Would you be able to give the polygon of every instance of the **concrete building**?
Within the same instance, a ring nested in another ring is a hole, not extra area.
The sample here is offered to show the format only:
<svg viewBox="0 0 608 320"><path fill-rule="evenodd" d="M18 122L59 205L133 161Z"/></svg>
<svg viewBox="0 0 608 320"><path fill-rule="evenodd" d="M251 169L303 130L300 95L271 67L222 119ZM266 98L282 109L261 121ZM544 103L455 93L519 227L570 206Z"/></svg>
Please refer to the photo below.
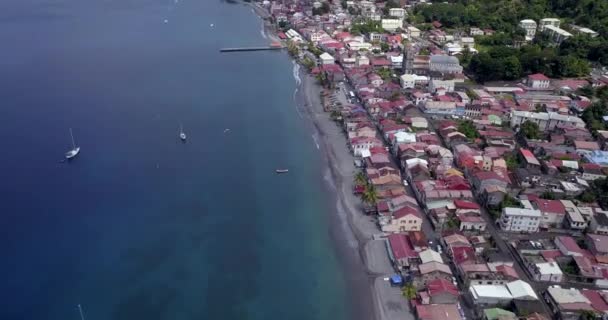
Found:
<svg viewBox="0 0 608 320"><path fill-rule="evenodd" d="M543 31L544 31L547 26L553 26L559 28L560 24L561 23L559 19L555 18L543 18L545 19L541 19L539 24L538 27L538 31L542 32Z"/></svg>
<svg viewBox="0 0 608 320"><path fill-rule="evenodd" d="M401 19L382 19L381 22L381 27L385 30L392 32L403 27L403 20Z"/></svg>
<svg viewBox="0 0 608 320"><path fill-rule="evenodd" d="M335 60L333 56L326 52L323 52L319 57L320 60L322 65L335 64Z"/></svg>
<svg viewBox="0 0 608 320"><path fill-rule="evenodd" d="M498 222L502 230L508 231L521 232L537 232L539 228L541 217L541 212L538 210L530 209L514 208L508 207L503 209L502 214L498 220Z"/></svg>
<svg viewBox="0 0 608 320"><path fill-rule="evenodd" d="M408 34L410 38L419 38L421 34L421 31L417 28L413 26L408 26L407 29L407 34Z"/></svg>
<svg viewBox="0 0 608 320"><path fill-rule="evenodd" d="M585 124L583 120L577 117L573 116L564 115L554 112L542 113L544 112L539 113L535 112L519 111L515 110L511 112L511 127L519 126L526 121L531 121L538 124L540 131L553 130L558 125L569 125L581 128L585 128Z"/></svg>
<svg viewBox="0 0 608 320"><path fill-rule="evenodd" d="M546 27L545 25L543 32L549 35L552 41L556 43L560 43L564 40L573 36L572 34L558 27L556 27L552 25L547 25Z"/></svg>
<svg viewBox="0 0 608 320"><path fill-rule="evenodd" d="M463 69L459 62L458 58L453 56L439 55L431 55L429 63L429 70L432 72L438 72L446 74L462 73Z"/></svg>
<svg viewBox="0 0 608 320"><path fill-rule="evenodd" d="M444 80L434 79L429 82L429 91L431 92L435 92L439 89L443 89L447 92L453 92L455 87L455 83L454 80Z"/></svg>
<svg viewBox="0 0 608 320"><path fill-rule="evenodd" d="M587 35L591 37L596 37L599 35L598 32L592 30L588 28L575 25L570 25L571 30L576 33L581 34Z"/></svg>
<svg viewBox="0 0 608 320"><path fill-rule="evenodd" d="M531 88L536 89L549 89L550 85L550 79L544 75L539 73L535 74L533 74L528 76L526 79L526 85Z"/></svg>
<svg viewBox="0 0 608 320"><path fill-rule="evenodd" d="M431 101L425 101L422 108L423 112L428 114L451 115L457 115L456 102Z"/></svg>
<svg viewBox="0 0 608 320"><path fill-rule="evenodd" d="M536 281L557 282L562 282L563 278L563 273L559 266L556 262L544 262L540 263L536 263L531 266L530 270L533 276Z"/></svg>
<svg viewBox="0 0 608 320"><path fill-rule="evenodd" d="M520 20L519 27L525 30L526 32L526 40L531 41L535 36L537 28L537 24L534 20L528 19Z"/></svg>
<svg viewBox="0 0 608 320"><path fill-rule="evenodd" d="M429 79L425 76L421 76L413 74L405 74L400 77L400 81L402 88L407 89L413 88L419 85L424 85L428 83Z"/></svg>
<svg viewBox="0 0 608 320"><path fill-rule="evenodd" d="M575 319L579 319L583 310L594 311L591 305L591 301L581 293L578 289L572 288L567 289L556 286L552 286L547 289L545 297L548 304L556 319L562 319L566 320Z"/></svg>
<svg viewBox="0 0 608 320"><path fill-rule="evenodd" d="M510 304L513 298L507 287L504 285L473 285L469 287L469 292L475 305L488 306L504 306Z"/></svg>
<svg viewBox="0 0 608 320"><path fill-rule="evenodd" d="M405 9L401 8L390 8L389 11L389 16L399 18L404 18L406 14L406 13Z"/></svg>

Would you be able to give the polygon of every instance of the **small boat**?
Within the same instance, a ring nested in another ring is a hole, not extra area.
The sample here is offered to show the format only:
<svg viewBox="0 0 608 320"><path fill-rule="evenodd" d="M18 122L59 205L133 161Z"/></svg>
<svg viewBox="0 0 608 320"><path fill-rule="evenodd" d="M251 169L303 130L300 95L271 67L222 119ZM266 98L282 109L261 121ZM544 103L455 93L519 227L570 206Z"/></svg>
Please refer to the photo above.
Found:
<svg viewBox="0 0 608 320"><path fill-rule="evenodd" d="M187 137L185 133L184 134L183 129L180 123L180 130L179 137L182 141L186 141Z"/></svg>
<svg viewBox="0 0 608 320"><path fill-rule="evenodd" d="M80 318L81 320L85 320L82 308L80 304L77 305L80 316Z"/></svg>
<svg viewBox="0 0 608 320"><path fill-rule="evenodd" d="M80 147L76 147L73 135L71 127L70 130L69 128L72 144L72 149L65 153L66 160L67 159L71 159L75 157L79 154L80 150Z"/></svg>
<svg viewBox="0 0 608 320"><path fill-rule="evenodd" d="M284 173L286 173L290 171L287 169L276 169L275 172L279 174Z"/></svg>
<svg viewBox="0 0 608 320"><path fill-rule="evenodd" d="M224 130L224 133L226 133L230 132L230 129L228 128Z"/></svg>

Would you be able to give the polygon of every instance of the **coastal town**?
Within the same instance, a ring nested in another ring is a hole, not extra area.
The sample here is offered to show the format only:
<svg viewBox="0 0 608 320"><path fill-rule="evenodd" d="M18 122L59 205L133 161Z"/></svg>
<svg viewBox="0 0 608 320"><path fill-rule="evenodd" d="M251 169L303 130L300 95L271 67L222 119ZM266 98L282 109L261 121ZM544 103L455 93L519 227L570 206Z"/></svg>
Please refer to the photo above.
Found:
<svg viewBox="0 0 608 320"><path fill-rule="evenodd" d="M374 221L373 255L383 255L391 269L377 274L378 308L383 319L415 319L422 320L469 319L502 320L513 319L602 319L608 317L608 107L608 73L602 64L608 63L607 29L595 30L574 20L556 16L522 17L516 24L497 23L492 29L482 20L464 23L450 18L450 12L457 16L462 4L421 1L332 1L279 0L254 3L256 8L285 50L318 81L322 110L334 122L346 141L355 170L352 175L352 194L359 199L359 214Z"/></svg>

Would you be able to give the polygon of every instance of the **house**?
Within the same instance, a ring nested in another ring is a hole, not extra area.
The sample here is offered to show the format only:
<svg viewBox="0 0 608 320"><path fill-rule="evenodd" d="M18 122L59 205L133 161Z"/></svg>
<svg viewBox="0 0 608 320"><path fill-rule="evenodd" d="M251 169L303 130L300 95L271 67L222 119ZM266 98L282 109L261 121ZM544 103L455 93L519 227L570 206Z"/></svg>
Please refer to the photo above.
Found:
<svg viewBox="0 0 608 320"><path fill-rule="evenodd" d="M456 216L460 223L459 227L460 231L474 231L481 232L485 231L487 226L487 222L481 217L479 213L457 213Z"/></svg>
<svg viewBox="0 0 608 320"><path fill-rule="evenodd" d="M607 177L606 176L603 171L601 166L597 164L591 163L582 163L581 166L582 175L581 178L588 181L591 181L603 178Z"/></svg>
<svg viewBox="0 0 608 320"><path fill-rule="evenodd" d="M431 249L427 249L427 250L422 251L419 253L419 257L422 264L433 262L443 263L443 258L442 260L441 254Z"/></svg>
<svg viewBox="0 0 608 320"><path fill-rule="evenodd" d="M445 90L447 92L453 92L455 87L455 81L453 80L449 80L432 79L429 83L429 91L432 92L436 92L441 89Z"/></svg>
<svg viewBox="0 0 608 320"><path fill-rule="evenodd" d="M410 38L419 38L421 34L421 30L413 26L408 26L407 28L407 32Z"/></svg>
<svg viewBox="0 0 608 320"><path fill-rule="evenodd" d="M428 101L428 100L423 103L422 111L427 114L448 115L455 115L459 113L456 107L456 102L452 102L448 101L447 102L441 101Z"/></svg>
<svg viewBox="0 0 608 320"><path fill-rule="evenodd" d="M471 27L469 33L470 36L475 36L484 35L484 31L479 28L475 27Z"/></svg>
<svg viewBox="0 0 608 320"><path fill-rule="evenodd" d="M389 11L389 16L394 17L400 18L404 18L406 14L405 9L401 8L390 8Z"/></svg>
<svg viewBox="0 0 608 320"><path fill-rule="evenodd" d="M417 320L463 320L461 313L458 308L456 304L415 304L415 311Z"/></svg>
<svg viewBox="0 0 608 320"><path fill-rule="evenodd" d="M536 173L540 173L541 169L541 165L537 158L533 155L531 151L527 150L528 149L521 148L520 151L520 157L523 161L523 166L528 170Z"/></svg>
<svg viewBox="0 0 608 320"><path fill-rule="evenodd" d="M362 137L356 137L351 139L350 140L350 145L353 152L356 157L361 157L364 152L369 151L369 149L376 147L383 147L383 142L376 138Z"/></svg>
<svg viewBox="0 0 608 320"><path fill-rule="evenodd" d="M445 74L449 74L462 73L463 67L461 66L458 58L453 56L439 55L431 55L429 63L429 69L432 73L433 71Z"/></svg>
<svg viewBox="0 0 608 320"><path fill-rule="evenodd" d="M596 210L595 214L592 216L589 225L588 231L591 233L603 235L608 235L608 212L599 210Z"/></svg>
<svg viewBox="0 0 608 320"><path fill-rule="evenodd" d="M593 311L594 310L590 303L589 299L582 294L578 289L572 288L568 289L555 286L552 286L546 289L545 299L551 310L556 318L564 320L578 320L584 310Z"/></svg>
<svg viewBox="0 0 608 320"><path fill-rule="evenodd" d="M505 285L471 285L468 292L472 300L475 305L484 306L505 306L511 303L513 297Z"/></svg>
<svg viewBox="0 0 608 320"><path fill-rule="evenodd" d="M501 229L506 231L523 232L533 233L534 232L538 232L540 221L542 216L539 210L506 207L508 208L503 208L502 214L498 220L498 223Z"/></svg>
<svg viewBox="0 0 608 320"><path fill-rule="evenodd" d="M506 285L514 300L525 300L534 301L538 300L538 297L533 289L530 284L521 280L516 280L506 284Z"/></svg>
<svg viewBox="0 0 608 320"><path fill-rule="evenodd" d="M520 20L519 27L525 30L526 34L525 36L527 41L531 41L535 36L537 28L537 24L534 20L528 19Z"/></svg>
<svg viewBox="0 0 608 320"><path fill-rule="evenodd" d="M518 318L515 313L499 308L491 308L487 309L483 309L483 316L484 314L483 320L517 320Z"/></svg>
<svg viewBox="0 0 608 320"><path fill-rule="evenodd" d="M502 202L506 193L506 189L509 184L506 178L502 177L495 172L491 171L476 171L469 175L473 188L480 199L483 202L490 206L497 206Z"/></svg>
<svg viewBox="0 0 608 320"><path fill-rule="evenodd" d="M587 155L585 154L590 154L594 151L596 151L600 150L600 147L598 143L594 141L574 141L574 145L576 149L576 153L582 156Z"/></svg>
<svg viewBox="0 0 608 320"><path fill-rule="evenodd" d="M572 201L568 200L560 200L564 206L566 211L565 223L567 227L573 230L583 230L587 228L588 224L587 220L583 216L580 210L580 208L575 205Z"/></svg>
<svg viewBox="0 0 608 320"><path fill-rule="evenodd" d="M382 232L393 233L400 232L417 231L421 230L423 219L421 214L416 207L406 206L393 212L392 218L390 222L382 227Z"/></svg>
<svg viewBox="0 0 608 320"><path fill-rule="evenodd" d="M434 304L448 304L457 303L460 295L458 288L449 280L445 279L437 279L428 282L426 286L428 294L430 298L430 302Z"/></svg>
<svg viewBox="0 0 608 320"><path fill-rule="evenodd" d="M583 256L584 252L582 248L580 248L575 239L569 236L557 236L554 241L557 247L562 254L566 256Z"/></svg>
<svg viewBox="0 0 608 320"><path fill-rule="evenodd" d="M393 32L403 27L403 20L401 19L382 19L381 21L381 25L382 29L392 32Z"/></svg>
<svg viewBox="0 0 608 320"><path fill-rule="evenodd" d="M433 261L422 264L418 266L420 274L420 277L424 284L428 284L428 282L438 279L442 279L450 281L452 277L452 273L448 265L441 263Z"/></svg>
<svg viewBox="0 0 608 320"><path fill-rule="evenodd" d="M527 86L533 89L549 89L550 83L550 79L544 75L539 73L530 75L526 78L526 82Z"/></svg>
<svg viewBox="0 0 608 320"><path fill-rule="evenodd" d="M518 280L519 276L512 266L513 262L509 263L484 263L460 264L456 266L459 274L462 279L465 286L466 287L473 285L503 285L511 281Z"/></svg>
<svg viewBox="0 0 608 320"><path fill-rule="evenodd" d="M540 223L540 227L545 228L554 227L561 227L565 217L566 213L565 207L561 201L557 200L550 200L538 198L531 201L532 206L541 212L542 218Z"/></svg>
<svg viewBox="0 0 608 320"><path fill-rule="evenodd" d="M333 56L330 54L326 52L323 52L319 57L320 60L322 65L324 65L335 64L335 60Z"/></svg>
<svg viewBox="0 0 608 320"><path fill-rule="evenodd" d="M585 237L585 242L587 245L587 247L591 253L597 256L604 256L608 255L608 235L588 234Z"/></svg>
<svg viewBox="0 0 608 320"><path fill-rule="evenodd" d="M399 268L409 267L418 257L418 253L414 249L411 244L408 237L403 234L392 234L388 236L389 256L392 262Z"/></svg>
<svg viewBox="0 0 608 320"><path fill-rule="evenodd" d="M510 115L511 119L511 127L519 126L526 121L530 121L536 123L541 131L552 130L559 125L567 125L580 128L584 128L585 124L583 120L575 116L565 115L554 112L533 112L513 110Z"/></svg>
<svg viewBox="0 0 608 320"><path fill-rule="evenodd" d="M414 88L418 86L424 85L428 83L429 79L427 76L418 75L414 74L405 74L400 77L400 83L403 89L410 89Z"/></svg>
<svg viewBox="0 0 608 320"><path fill-rule="evenodd" d="M562 282L563 278L563 273L559 266L556 262L550 261L552 262L542 262L533 264L528 268L536 281L557 282Z"/></svg>

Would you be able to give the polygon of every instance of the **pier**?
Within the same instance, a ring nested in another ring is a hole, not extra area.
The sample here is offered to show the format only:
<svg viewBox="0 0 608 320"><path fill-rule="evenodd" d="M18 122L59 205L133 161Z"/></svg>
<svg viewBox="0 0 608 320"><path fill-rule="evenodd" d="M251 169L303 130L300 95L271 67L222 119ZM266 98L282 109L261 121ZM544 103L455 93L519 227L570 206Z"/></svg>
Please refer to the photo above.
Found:
<svg viewBox="0 0 608 320"><path fill-rule="evenodd" d="M280 50L284 48L281 46L267 46L265 47L244 47L226 48L222 48L221 47L220 52L236 52L255 51L259 51L276 50Z"/></svg>

